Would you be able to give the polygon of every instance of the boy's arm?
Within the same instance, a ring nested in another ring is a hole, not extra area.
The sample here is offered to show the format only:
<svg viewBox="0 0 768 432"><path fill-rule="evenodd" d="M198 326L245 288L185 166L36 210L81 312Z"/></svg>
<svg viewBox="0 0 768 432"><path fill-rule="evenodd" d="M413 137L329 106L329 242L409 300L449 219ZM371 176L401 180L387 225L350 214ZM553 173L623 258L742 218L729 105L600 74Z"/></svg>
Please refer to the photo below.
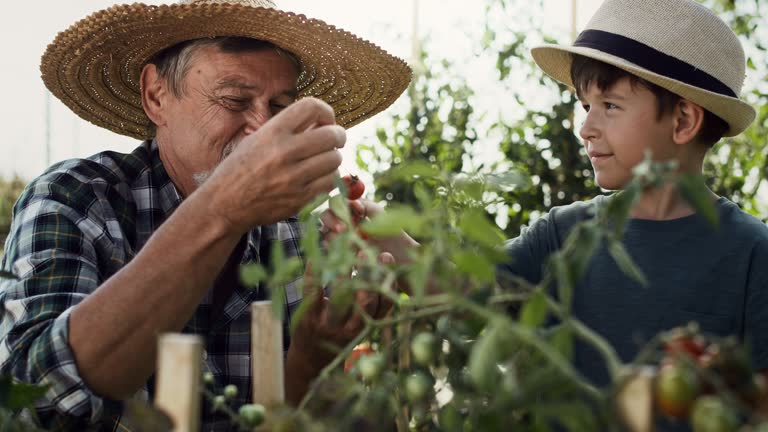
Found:
<svg viewBox="0 0 768 432"><path fill-rule="evenodd" d="M757 243L752 253L748 281L744 329L746 338L751 348L753 365L756 370L761 370L768 378L768 237Z"/></svg>

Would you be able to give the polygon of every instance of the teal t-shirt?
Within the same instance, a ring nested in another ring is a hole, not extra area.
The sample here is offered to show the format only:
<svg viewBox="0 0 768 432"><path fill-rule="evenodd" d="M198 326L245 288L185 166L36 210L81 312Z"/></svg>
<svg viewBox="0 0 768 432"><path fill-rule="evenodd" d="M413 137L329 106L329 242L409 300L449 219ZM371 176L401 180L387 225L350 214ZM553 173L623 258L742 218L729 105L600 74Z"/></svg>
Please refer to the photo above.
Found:
<svg viewBox="0 0 768 432"><path fill-rule="evenodd" d="M601 248L592 259L585 277L575 287L573 298L573 314L604 337L614 346L623 361L631 361L646 342L657 333L693 321L698 322L703 331L723 335L736 335L751 346L754 366L759 369L768 369L768 227L725 198L720 198L716 203L721 216L719 228L715 228L698 215L663 221L632 219L628 221L623 244L648 281L648 286L640 286L623 273L605 248ZM591 200L552 209L548 215L538 220L506 245L510 261L500 269L515 274L535 283L541 280L543 263L548 255L559 249L574 223L592 216L591 207L605 204L611 197L600 196ZM608 378L605 366L596 352L578 343L574 352L574 364L585 376L598 385L607 384Z"/></svg>

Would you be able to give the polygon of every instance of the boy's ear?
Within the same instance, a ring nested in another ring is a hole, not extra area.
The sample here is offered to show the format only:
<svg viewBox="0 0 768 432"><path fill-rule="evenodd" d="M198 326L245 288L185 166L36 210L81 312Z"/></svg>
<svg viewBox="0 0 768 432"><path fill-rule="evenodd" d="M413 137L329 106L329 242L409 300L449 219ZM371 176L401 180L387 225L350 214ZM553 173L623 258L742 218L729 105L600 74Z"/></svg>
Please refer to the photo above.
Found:
<svg viewBox="0 0 768 432"><path fill-rule="evenodd" d="M700 106L686 99L681 99L676 106L674 110L674 118L673 141L677 144L686 144L695 140L698 136L702 128L704 119L704 109Z"/></svg>
<svg viewBox="0 0 768 432"><path fill-rule="evenodd" d="M140 78L141 98L144 111L153 123L158 126L164 124L163 105L163 100L166 95L166 87L164 81L157 72L157 67L153 64L146 64L142 70Z"/></svg>

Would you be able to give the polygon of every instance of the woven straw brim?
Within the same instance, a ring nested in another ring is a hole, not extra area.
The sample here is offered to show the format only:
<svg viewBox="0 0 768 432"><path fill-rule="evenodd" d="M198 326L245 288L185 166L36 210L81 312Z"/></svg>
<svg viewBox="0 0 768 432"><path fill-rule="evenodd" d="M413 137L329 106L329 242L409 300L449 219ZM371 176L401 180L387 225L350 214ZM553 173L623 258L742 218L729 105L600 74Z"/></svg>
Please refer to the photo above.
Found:
<svg viewBox="0 0 768 432"><path fill-rule="evenodd" d="M571 77L571 65L574 53L609 64L649 81L698 105L723 119L729 126L726 137L735 136L747 129L755 118L756 114L754 109L748 104L739 99L723 95L699 88L652 72L618 57L590 48L554 45L543 45L532 49L531 53L536 63L546 74L574 89Z"/></svg>
<svg viewBox="0 0 768 432"><path fill-rule="evenodd" d="M160 51L187 40L225 36L247 37L268 41L294 54L300 59L302 70L298 82L299 97L317 97L330 104L335 110L337 123L348 129L390 106L407 87L411 79L411 69L405 62L371 43L316 19L310 19L302 15L271 9L228 4L180 4L153 6L137 3L116 6L90 15L59 34L44 53L41 64L42 79L51 92L83 119L120 134L144 140L152 137L152 125L142 108L139 82L141 70L147 61Z"/></svg>

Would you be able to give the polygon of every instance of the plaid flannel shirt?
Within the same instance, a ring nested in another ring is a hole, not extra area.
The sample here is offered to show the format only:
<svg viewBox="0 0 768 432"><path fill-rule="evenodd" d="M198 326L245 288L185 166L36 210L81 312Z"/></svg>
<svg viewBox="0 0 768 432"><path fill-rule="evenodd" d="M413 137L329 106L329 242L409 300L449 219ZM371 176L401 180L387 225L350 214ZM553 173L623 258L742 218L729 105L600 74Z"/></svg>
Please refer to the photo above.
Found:
<svg viewBox="0 0 768 432"><path fill-rule="evenodd" d="M78 371L68 340L68 317L75 306L136 255L152 234L181 203L181 198L163 166L155 141L146 141L130 154L104 152L83 160L70 160L58 164L30 183L15 205L13 222L0 268L18 275L19 280L0 279L0 374L12 376L24 382L51 386L46 395L35 407L44 426L58 430L128 430L121 421L122 403L97 396L84 383ZM250 302L266 298L265 287L251 290L238 286L226 301L223 311L215 322L211 322L212 292L207 293L183 332L203 335L205 342L204 369L213 373L216 387L235 383L241 390L233 402L236 406L248 401L252 393L250 354ZM296 218L249 231L241 263L258 262L275 241L282 242L287 256L299 256L300 227ZM202 431L228 430L226 418L210 411L204 403ZM300 301L301 291L293 281L285 289L286 324ZM153 394L153 378L136 396L147 400Z"/></svg>

